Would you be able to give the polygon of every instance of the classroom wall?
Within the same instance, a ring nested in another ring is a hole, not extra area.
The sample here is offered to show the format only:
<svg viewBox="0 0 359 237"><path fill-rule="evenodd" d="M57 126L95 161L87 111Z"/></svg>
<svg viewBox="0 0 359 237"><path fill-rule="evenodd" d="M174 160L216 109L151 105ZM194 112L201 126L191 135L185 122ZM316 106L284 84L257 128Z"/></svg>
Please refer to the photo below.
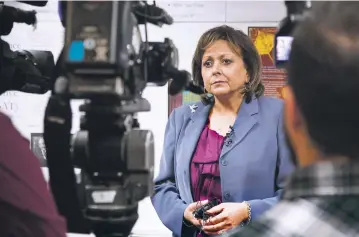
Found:
<svg viewBox="0 0 359 237"><path fill-rule="evenodd" d="M175 21L173 25L160 28L152 25L148 27L149 41L162 41L166 37L171 38L179 50L180 59L179 67L189 71L193 53L197 42L201 34L208 29L225 23L247 33L248 26L277 26L279 22L285 15L284 1L194 1L190 2L156 1L156 4L167 10L169 14L173 16ZM25 49L51 50L57 59L63 43L63 29L57 16L57 0L51 0L46 8L39 9L39 21L36 31L32 30L30 26L16 25L11 35L4 38L10 42L14 50ZM30 138L30 133L42 132L43 128L42 124L45 106L49 97L49 93L45 95L33 95L17 92L10 92L0 96L0 106L3 111L11 116L16 126L26 138ZM152 129L155 137L155 175L157 175L162 148L164 131L168 116L167 112L168 104L167 86L162 87L147 87L144 92L144 97L148 99L152 106L151 112L140 113L139 118L142 129ZM141 202L139 211L140 217L133 231L142 234L150 234L158 236L165 235L170 233L161 223L153 209L148 198ZM72 132L76 132L79 128L79 117L78 106L82 101L72 101L73 111L73 127ZM15 3L8 3L23 7L28 7L27 5Z"/></svg>

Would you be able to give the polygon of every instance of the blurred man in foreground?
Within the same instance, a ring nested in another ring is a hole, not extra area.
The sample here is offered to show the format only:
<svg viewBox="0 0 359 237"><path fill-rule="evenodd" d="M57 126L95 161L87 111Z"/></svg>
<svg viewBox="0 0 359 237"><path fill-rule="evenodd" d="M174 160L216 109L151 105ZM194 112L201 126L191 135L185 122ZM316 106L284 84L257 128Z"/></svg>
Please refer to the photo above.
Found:
<svg viewBox="0 0 359 237"><path fill-rule="evenodd" d="M295 31L288 68L289 88L285 97L285 123L288 135L295 151L298 163L300 167L289 180L278 205L264 214L259 220L244 228L231 231L222 236L242 237L240 236L272 237L294 236L298 237L311 236L356 236L359 232L359 84L359 2L341 2L316 2L311 10L311 14Z"/></svg>
<svg viewBox="0 0 359 237"><path fill-rule="evenodd" d="M66 225L65 221L58 213L52 196L47 186L40 168L40 162L31 151L29 148L29 143L16 129L9 118L0 112L0 204L0 236L9 237L66 237Z"/></svg>

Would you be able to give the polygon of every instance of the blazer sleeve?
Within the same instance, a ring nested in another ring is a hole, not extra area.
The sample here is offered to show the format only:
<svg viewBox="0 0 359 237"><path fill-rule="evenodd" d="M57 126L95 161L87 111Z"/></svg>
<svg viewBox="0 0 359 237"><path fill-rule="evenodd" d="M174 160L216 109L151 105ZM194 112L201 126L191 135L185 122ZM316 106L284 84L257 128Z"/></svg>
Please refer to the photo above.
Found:
<svg viewBox="0 0 359 237"><path fill-rule="evenodd" d="M284 128L283 115L282 110L278 120L277 131L277 135L278 153L276 171L276 178L275 182L276 188L275 196L270 198L253 200L248 201L251 207L251 218L256 219L278 202L283 189L285 184L286 178L294 171L295 167L292 156L293 154L289 148L288 142Z"/></svg>
<svg viewBox="0 0 359 237"><path fill-rule="evenodd" d="M154 181L154 193L151 198L152 203L160 219L165 226L172 231L175 236L181 236L182 230L184 212L187 206L184 201L182 201L175 183L175 176L174 172L175 168L175 156L174 158L177 137L175 124L176 110L173 110L169 118L165 131L163 151L160 163L160 169L159 174Z"/></svg>

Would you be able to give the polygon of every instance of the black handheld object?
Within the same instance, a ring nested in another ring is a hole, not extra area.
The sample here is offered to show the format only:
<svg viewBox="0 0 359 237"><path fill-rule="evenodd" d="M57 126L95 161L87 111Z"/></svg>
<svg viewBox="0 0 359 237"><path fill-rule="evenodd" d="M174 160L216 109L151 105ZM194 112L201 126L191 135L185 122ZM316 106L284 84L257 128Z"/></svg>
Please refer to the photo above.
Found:
<svg viewBox="0 0 359 237"><path fill-rule="evenodd" d="M21 51L12 51L10 44L2 39L0 39L0 94L8 90L16 90L29 93L42 94L47 92L52 86L52 75L55 65L54 57L50 51L25 50ZM5 36L10 34L15 23L24 23L28 25L35 25L37 20L36 17L36 11L26 11L10 6L5 5L3 2L0 2L0 36ZM46 6L47 1L39 2L23 1L21 2L37 6Z"/></svg>
<svg viewBox="0 0 359 237"><path fill-rule="evenodd" d="M97 237L125 237L129 235L138 218L138 202L153 193L154 151L154 139L151 131L140 129L136 114L141 111L150 111L150 103L141 96L148 83L163 87L169 80L176 81L185 89L190 79L189 74L178 69L178 52L172 41L167 38L162 42L149 42L143 38L138 26L143 23L145 27L147 22L157 25L172 23L172 18L163 10L141 1L62 1L60 8L66 13L61 18L65 24L65 44L56 66L56 80L53 91L45 112L44 136L47 152L51 189L60 212L67 220L69 232L85 233L94 232ZM80 130L70 139L72 117L70 103L71 99L85 99L85 103L79 108L84 115L81 121ZM75 183L74 166L80 168L84 195L80 195Z"/></svg>
<svg viewBox="0 0 359 237"><path fill-rule="evenodd" d="M219 205L219 201L217 199L213 199L206 204L197 208L193 213L193 216L198 219L204 220L205 221L207 220L212 216L206 212L211 209L213 207Z"/></svg>

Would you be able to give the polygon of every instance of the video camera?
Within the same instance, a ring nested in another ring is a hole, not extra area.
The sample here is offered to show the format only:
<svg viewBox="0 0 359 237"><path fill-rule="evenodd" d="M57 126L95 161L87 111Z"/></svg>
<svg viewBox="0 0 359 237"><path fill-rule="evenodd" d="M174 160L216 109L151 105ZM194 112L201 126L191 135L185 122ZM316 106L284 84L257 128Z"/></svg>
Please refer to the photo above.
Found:
<svg viewBox="0 0 359 237"><path fill-rule="evenodd" d="M138 218L138 202L153 192L154 153L154 140L152 132L148 130L141 130L136 116L138 112L150 111L150 103L142 97L142 92L148 84L163 86L170 81L169 94L176 94L185 89L201 95L204 89L193 84L189 73L178 69L178 51L171 39L166 38L163 42L147 42L147 22L159 26L173 24L173 19L165 11L154 4L150 5L145 1L62 1L59 6L62 21L65 28L65 44L55 67L54 77L55 81L45 113L44 124L44 138L46 146L51 188L59 211L67 220L68 232L87 233L91 231L98 237L128 236ZM82 99L86 102L79 108L84 115L81 120L80 131L71 138L71 125L72 117L70 103L74 99ZM81 168L81 178L83 185L80 191L76 185L73 167ZM144 26L144 41L140 29L140 25Z"/></svg>
<svg viewBox="0 0 359 237"><path fill-rule="evenodd" d="M287 16L280 22L279 29L276 34L275 38L274 51L274 55L275 63L277 68L284 68L289 58L293 38L292 35L295 28L297 24L303 20L306 16L307 10L311 8L311 1L285 1L285 5L287 10Z"/></svg>
<svg viewBox="0 0 359 237"><path fill-rule="evenodd" d="M52 86L51 76L55 66L54 57L50 51L26 50L12 51L9 43L0 38L0 76L1 80L0 87L0 94L8 90L16 90L29 93L42 94L46 93ZM14 23L24 23L28 25L36 25L36 11L26 11L10 6L5 5L4 1L0 1L0 36L6 36L10 34L13 28ZM36 1L18 1L20 2L30 4L34 6L42 6L46 5L46 2Z"/></svg>

